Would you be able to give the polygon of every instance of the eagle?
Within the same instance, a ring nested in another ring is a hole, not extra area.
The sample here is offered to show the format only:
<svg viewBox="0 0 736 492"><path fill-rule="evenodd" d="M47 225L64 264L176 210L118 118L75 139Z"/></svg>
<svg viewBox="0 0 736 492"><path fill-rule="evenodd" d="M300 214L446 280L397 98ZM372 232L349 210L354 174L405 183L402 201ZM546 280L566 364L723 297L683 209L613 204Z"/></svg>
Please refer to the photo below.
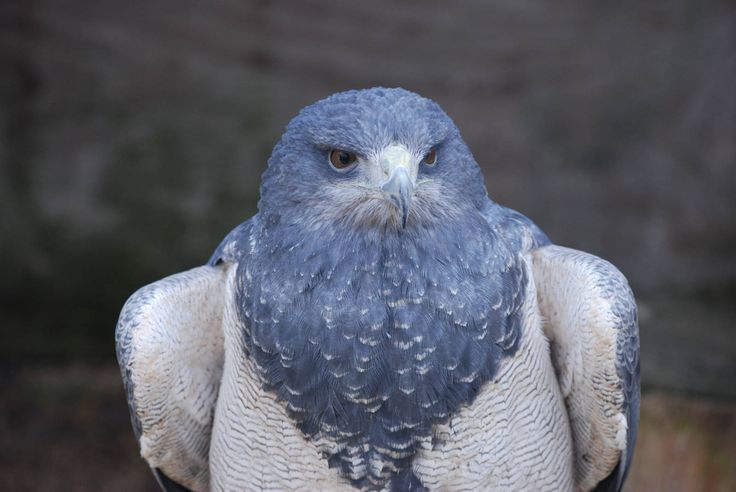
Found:
<svg viewBox="0 0 736 492"><path fill-rule="evenodd" d="M590 254L555 245L530 219L489 199L481 170L455 124L436 102L399 88L374 88L336 93L301 110L288 126L271 154L261 182L258 212L227 235L205 265L159 280L136 291L124 305L116 329L116 348L134 430L143 456L164 490L346 490L619 491L630 467L637 433L640 396L638 323L635 300L625 277L610 263Z"/></svg>

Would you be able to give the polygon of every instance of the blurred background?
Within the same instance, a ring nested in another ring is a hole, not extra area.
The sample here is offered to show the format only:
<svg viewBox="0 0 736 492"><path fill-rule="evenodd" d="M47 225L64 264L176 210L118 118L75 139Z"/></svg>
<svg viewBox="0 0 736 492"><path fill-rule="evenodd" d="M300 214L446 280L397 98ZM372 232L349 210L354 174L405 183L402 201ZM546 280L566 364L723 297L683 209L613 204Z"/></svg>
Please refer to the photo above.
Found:
<svg viewBox="0 0 736 492"><path fill-rule="evenodd" d="M455 120L484 171L492 199L529 215L559 244L589 251L612 261L628 276L640 303L643 397L641 431L628 491L736 491L736 327L736 3L727 0L624 2L514 0L441 2L435 1L375 2L223 0L210 1L8 0L0 1L0 490L157 490L134 442L114 355L113 331L120 308L134 289L172 273L204 263L224 234L255 212L261 171L285 124L301 107L336 91L380 85L405 87L436 100Z"/></svg>

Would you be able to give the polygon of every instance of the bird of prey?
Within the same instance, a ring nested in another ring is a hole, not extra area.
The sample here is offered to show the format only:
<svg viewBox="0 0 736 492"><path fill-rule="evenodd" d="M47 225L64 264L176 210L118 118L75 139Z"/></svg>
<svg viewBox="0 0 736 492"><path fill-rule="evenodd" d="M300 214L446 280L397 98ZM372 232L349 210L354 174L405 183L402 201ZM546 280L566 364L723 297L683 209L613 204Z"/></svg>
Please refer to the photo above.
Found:
<svg viewBox="0 0 736 492"><path fill-rule="evenodd" d="M553 244L528 218L489 199L482 173L454 123L436 103L404 89L375 88L338 93L305 108L291 121L273 151L263 176L258 213L234 229L221 243L207 264L142 287L125 303L116 330L117 353L140 451L165 490L482 490L619 491L629 469L637 431L639 403L639 343L635 302L625 277L601 258Z"/></svg>

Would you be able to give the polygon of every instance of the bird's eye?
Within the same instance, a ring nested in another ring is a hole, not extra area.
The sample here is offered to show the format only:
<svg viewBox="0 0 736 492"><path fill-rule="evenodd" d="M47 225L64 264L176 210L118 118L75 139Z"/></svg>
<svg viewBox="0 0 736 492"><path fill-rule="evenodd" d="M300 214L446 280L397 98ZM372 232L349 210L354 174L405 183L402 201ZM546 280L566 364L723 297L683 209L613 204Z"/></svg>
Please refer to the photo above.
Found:
<svg viewBox="0 0 736 492"><path fill-rule="evenodd" d="M435 164L436 162L437 157L437 153L436 149L433 149L425 155L423 159L424 163L431 166Z"/></svg>
<svg viewBox="0 0 736 492"><path fill-rule="evenodd" d="M344 150L338 149L332 149L329 154L329 160L332 166L337 169L345 169L352 165L357 160L357 156L353 153Z"/></svg>

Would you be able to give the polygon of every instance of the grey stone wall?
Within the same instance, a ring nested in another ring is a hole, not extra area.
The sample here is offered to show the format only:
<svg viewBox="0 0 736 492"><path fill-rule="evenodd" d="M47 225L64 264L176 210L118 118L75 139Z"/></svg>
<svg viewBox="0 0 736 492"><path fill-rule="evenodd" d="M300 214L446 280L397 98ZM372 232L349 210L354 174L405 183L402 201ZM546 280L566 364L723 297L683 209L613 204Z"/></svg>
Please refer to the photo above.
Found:
<svg viewBox="0 0 736 492"><path fill-rule="evenodd" d="M114 319L127 294L145 282L204 261L227 230L255 212L260 174L270 151L286 122L304 105L338 90L378 85L402 86L437 100L456 121L484 170L491 198L528 214L558 243L590 251L611 260L625 272L641 300L646 382L723 393L723 378L736 376L733 299L736 291L736 217L733 194L736 175L736 7L729 1L586 2L498 1L437 2L196 1L6 0L0 7L0 281L3 330L12 335L6 359L69 354L109 357ZM690 380L672 367L690 365L711 376Z"/></svg>

